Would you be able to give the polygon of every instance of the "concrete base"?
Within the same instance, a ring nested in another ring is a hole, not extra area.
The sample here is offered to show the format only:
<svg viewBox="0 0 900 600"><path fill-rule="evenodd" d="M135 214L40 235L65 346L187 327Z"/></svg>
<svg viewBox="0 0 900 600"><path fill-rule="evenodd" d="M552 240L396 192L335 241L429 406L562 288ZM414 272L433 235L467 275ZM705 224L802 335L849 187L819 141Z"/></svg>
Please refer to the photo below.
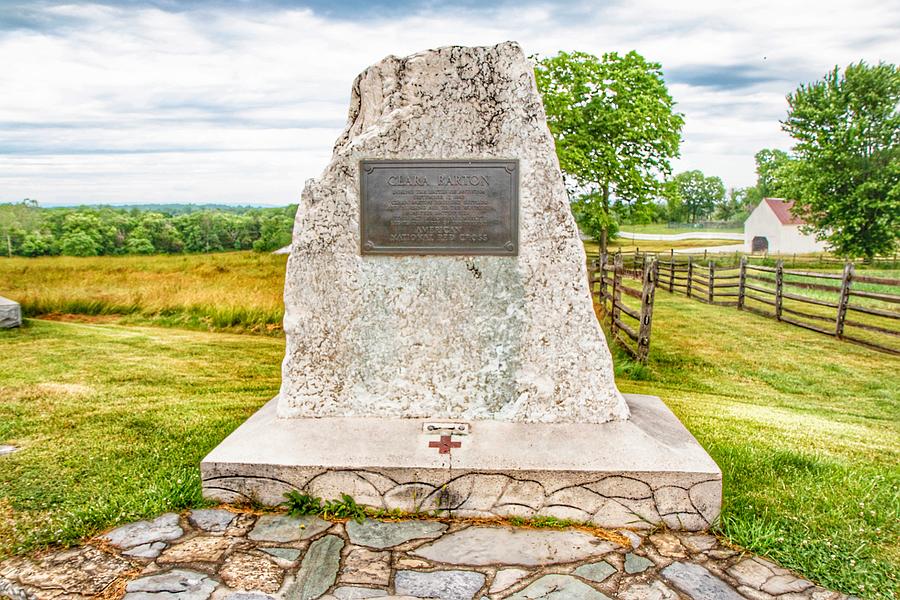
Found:
<svg viewBox="0 0 900 600"><path fill-rule="evenodd" d="M284 502L284 493L293 490L328 499L347 493L359 503L380 508L437 512L464 517L519 516L551 516L589 522L605 527L647 528L663 524L674 529L699 530L707 528L721 511L722 475L717 465L658 397L625 395L632 415L628 421L593 424L546 424L491 421L460 422L447 420L358 418L280 419L276 417L276 399L269 402L220 444L201 463L204 496L224 503L252 499L272 506Z"/></svg>

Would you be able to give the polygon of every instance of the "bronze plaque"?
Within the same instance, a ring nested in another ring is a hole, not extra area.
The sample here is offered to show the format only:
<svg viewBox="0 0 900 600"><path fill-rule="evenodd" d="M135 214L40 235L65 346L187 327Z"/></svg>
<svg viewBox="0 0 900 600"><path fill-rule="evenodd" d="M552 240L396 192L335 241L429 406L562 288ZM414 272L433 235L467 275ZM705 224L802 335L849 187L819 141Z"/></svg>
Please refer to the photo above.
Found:
<svg viewBox="0 0 900 600"><path fill-rule="evenodd" d="M516 256L518 251L518 160L362 160L360 164L360 237L362 254L415 255L487 255Z"/></svg>

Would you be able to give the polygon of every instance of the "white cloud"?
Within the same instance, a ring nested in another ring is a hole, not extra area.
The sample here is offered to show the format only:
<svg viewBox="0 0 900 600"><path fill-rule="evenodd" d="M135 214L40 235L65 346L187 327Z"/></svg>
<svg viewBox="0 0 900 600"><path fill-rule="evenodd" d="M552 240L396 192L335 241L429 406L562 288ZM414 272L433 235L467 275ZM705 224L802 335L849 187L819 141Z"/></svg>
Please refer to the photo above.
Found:
<svg viewBox="0 0 900 600"><path fill-rule="evenodd" d="M340 19L324 17L307 8L225 8L224 4L170 12L153 7L70 4L44 8L47 17L58 19L51 29L0 30L0 202L32 197L45 202L208 201L285 203L295 201L304 180L320 173L345 119L351 83L357 72L388 54L402 55L446 44L490 44L514 38L530 53L552 54L561 49L595 52L635 50L664 65L672 92L687 120L679 169L696 168L724 177L727 185L750 185L754 180L752 155L762 147L789 148L790 141L777 124L786 111L785 94L833 67L861 59L898 61L899 6L876 2L742 2L734 4L640 0L620 3L510 3L477 10L435 4L382 18L358 18L347 10Z"/></svg>

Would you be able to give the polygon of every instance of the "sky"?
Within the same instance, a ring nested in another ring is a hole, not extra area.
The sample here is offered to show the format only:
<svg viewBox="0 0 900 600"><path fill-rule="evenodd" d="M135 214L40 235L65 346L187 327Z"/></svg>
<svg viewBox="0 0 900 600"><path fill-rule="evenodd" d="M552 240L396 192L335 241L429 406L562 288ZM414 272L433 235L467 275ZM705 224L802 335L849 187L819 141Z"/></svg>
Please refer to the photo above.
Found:
<svg viewBox="0 0 900 600"><path fill-rule="evenodd" d="M693 169L721 177L728 188L755 184L754 153L763 148L790 149L791 139L779 127L788 110L785 96L801 84L819 79L831 69L861 60L900 63L900 2L857 0L710 2L663 0L559 2L520 0L452 2L397 0L223 1L131 0L99 3L0 0L0 203L34 198L44 205L156 203L178 202L283 205L297 201L305 180L318 176L328 163L334 143L346 120L351 84L358 72L388 55L402 56L444 45L487 45L515 39L529 55L551 56L561 50L594 53L635 51L662 65L668 87L686 121L676 172Z"/></svg>

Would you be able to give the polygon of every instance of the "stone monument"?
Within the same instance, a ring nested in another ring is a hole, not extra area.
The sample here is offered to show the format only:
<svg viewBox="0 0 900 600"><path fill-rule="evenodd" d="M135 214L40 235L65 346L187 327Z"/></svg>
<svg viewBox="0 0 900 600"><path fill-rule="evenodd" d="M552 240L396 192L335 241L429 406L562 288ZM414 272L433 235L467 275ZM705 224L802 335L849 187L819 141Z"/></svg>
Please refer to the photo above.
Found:
<svg viewBox="0 0 900 600"><path fill-rule="evenodd" d="M438 512L463 516L558 516L610 526L705 528L719 514L722 473L659 398L621 395L615 386L610 354L592 307L584 251L571 212L531 64L515 42L491 47L447 47L403 58L389 57L365 71L354 81L348 123L322 176L306 183L298 210L285 284L285 328L287 343L280 394L218 446L201 464L205 495L220 500L254 499L276 505L290 489L329 499L347 493L361 503L383 508Z"/></svg>

